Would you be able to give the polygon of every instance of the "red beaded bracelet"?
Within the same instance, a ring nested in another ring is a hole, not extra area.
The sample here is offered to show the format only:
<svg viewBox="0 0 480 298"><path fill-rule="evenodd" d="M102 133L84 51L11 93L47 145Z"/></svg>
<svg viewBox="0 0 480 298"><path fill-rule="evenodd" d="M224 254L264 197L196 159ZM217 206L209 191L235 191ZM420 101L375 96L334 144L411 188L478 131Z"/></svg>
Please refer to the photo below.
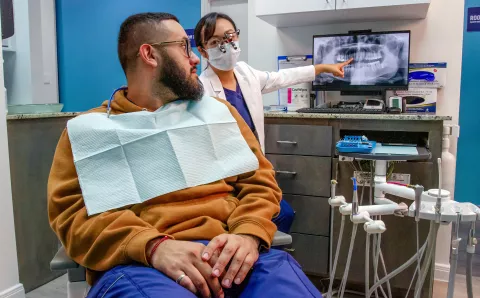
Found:
<svg viewBox="0 0 480 298"><path fill-rule="evenodd" d="M169 238L168 236L164 236L156 242L150 252L149 256L147 256L147 262L151 265L152 265L151 260L152 257L159 246L160 244L166 240L170 239Z"/></svg>

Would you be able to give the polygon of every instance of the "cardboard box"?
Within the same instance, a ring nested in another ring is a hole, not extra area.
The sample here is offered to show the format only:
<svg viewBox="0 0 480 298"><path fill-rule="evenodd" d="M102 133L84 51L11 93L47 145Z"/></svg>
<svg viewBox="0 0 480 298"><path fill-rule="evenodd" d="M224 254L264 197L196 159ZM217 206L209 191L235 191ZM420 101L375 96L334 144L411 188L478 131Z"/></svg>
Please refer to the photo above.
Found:
<svg viewBox="0 0 480 298"><path fill-rule="evenodd" d="M436 113L437 93L437 89L427 88L410 88L406 91L399 90L394 92L396 95L401 97L406 100L406 113L421 113L434 114Z"/></svg>
<svg viewBox="0 0 480 298"><path fill-rule="evenodd" d="M442 88L446 85L447 73L447 63L410 63L409 66L409 87L418 88Z"/></svg>

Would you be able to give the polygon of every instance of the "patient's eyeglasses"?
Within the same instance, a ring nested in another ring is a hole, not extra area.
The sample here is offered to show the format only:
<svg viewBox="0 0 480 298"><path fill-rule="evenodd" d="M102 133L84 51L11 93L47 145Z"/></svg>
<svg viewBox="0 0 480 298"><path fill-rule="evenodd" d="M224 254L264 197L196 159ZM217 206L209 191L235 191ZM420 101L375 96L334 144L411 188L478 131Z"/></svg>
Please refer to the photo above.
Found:
<svg viewBox="0 0 480 298"><path fill-rule="evenodd" d="M191 58L192 53L192 49L191 44L189 39L181 39L183 40L174 41L170 41L154 43L150 43L149 45L154 46L167 46L169 45L180 44L184 49L186 57Z"/></svg>

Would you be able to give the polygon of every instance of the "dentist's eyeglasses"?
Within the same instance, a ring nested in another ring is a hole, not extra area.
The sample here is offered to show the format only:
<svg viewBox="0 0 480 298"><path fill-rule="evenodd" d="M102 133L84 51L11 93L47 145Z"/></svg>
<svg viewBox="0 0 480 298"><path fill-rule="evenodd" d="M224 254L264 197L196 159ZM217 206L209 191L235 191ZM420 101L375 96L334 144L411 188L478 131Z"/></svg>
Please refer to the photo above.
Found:
<svg viewBox="0 0 480 298"><path fill-rule="evenodd" d="M219 47L222 52L226 52L225 47L224 48L225 43L231 43L234 48L236 48L236 46L231 42L237 41L240 34L240 29L235 30L237 31L228 31L224 33L224 37L221 38L217 37L213 37L207 42L206 43L206 48L214 48Z"/></svg>

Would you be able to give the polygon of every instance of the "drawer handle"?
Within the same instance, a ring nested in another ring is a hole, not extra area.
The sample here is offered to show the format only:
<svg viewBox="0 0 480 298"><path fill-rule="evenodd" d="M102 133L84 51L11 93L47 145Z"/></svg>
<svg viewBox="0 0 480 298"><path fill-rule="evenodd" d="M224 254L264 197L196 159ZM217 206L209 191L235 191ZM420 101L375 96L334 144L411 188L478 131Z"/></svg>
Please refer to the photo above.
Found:
<svg viewBox="0 0 480 298"><path fill-rule="evenodd" d="M276 174L285 175L289 175L293 176L297 175L297 172L286 171L282 171L278 170L280 171L276 171Z"/></svg>
<svg viewBox="0 0 480 298"><path fill-rule="evenodd" d="M291 253L291 252L295 252L295 248L284 248L284 251Z"/></svg>
<svg viewBox="0 0 480 298"><path fill-rule="evenodd" d="M297 142L293 141L277 141L278 144L284 144L293 145L297 145Z"/></svg>

